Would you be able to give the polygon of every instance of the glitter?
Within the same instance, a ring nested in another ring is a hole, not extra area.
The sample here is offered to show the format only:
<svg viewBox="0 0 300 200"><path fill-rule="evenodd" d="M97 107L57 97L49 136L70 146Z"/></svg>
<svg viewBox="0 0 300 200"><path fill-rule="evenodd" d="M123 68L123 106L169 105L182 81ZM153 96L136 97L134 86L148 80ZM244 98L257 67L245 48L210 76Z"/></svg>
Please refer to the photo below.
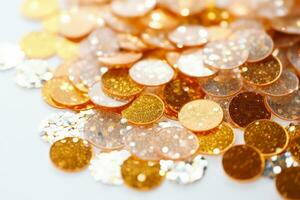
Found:
<svg viewBox="0 0 300 200"><path fill-rule="evenodd" d="M276 178L276 187L281 196L285 199L300 199L300 195L299 191L300 185L299 178L300 180L300 167L292 167L290 168L284 169Z"/></svg>
<svg viewBox="0 0 300 200"><path fill-rule="evenodd" d="M53 77L53 73L51 72L53 68L47 61L41 60L25 60L18 65L16 69L15 80L16 83L20 86L26 88L40 88L44 82L49 80Z"/></svg>
<svg viewBox="0 0 300 200"><path fill-rule="evenodd" d="M259 151L252 147L247 145L236 145L227 150L223 156L222 163L223 164L223 168L227 175L229 175L231 178L236 179L241 181L252 180L258 177L262 174L264 167L265 161L264 163L264 158L260 155Z"/></svg>
<svg viewBox="0 0 300 200"><path fill-rule="evenodd" d="M112 2L111 6L112 12L117 15L123 17L138 17L142 16L146 14L153 9L156 5L156 0L116 0Z"/></svg>
<svg viewBox="0 0 300 200"><path fill-rule="evenodd" d="M206 132L202 132L198 134L197 135L199 142L199 149L197 152L204 154L212 155L216 155L220 154L224 152L233 145L235 137L234 132L232 128L229 124L225 123L223 123L216 128Z"/></svg>
<svg viewBox="0 0 300 200"><path fill-rule="evenodd" d="M101 64L109 66L115 66L126 65L131 64L137 61L141 58L143 54L142 53L128 52L123 51L125 52L120 51L120 52L108 54L109 55L103 55L98 56L98 60Z"/></svg>
<svg viewBox="0 0 300 200"><path fill-rule="evenodd" d="M158 86L164 84L168 82L172 79L174 75L174 71L172 68L167 62L156 59L147 59L140 61L135 64L130 68L129 73L130 76L133 80L142 85L151 86Z"/></svg>
<svg viewBox="0 0 300 200"><path fill-rule="evenodd" d="M96 154L94 158L91 160L90 164L89 169L92 175L96 181L99 181L105 184L114 185L122 185L123 183L122 177L121 174L121 166L125 160L126 160L130 157L130 153L129 152L125 150L120 150L122 151L114 151L107 153L100 153Z"/></svg>
<svg viewBox="0 0 300 200"><path fill-rule="evenodd" d="M274 155L279 154L285 150L288 144L289 140L288 134L286 130L280 125L275 122L268 120L259 120L253 122L246 126L244 134L244 139L246 144L255 147L265 156L270 156Z"/></svg>
<svg viewBox="0 0 300 200"><path fill-rule="evenodd" d="M291 153L294 159L298 162L300 162L300 136L296 136L298 137L293 138L290 143L289 146L289 150Z"/></svg>
<svg viewBox="0 0 300 200"><path fill-rule="evenodd" d="M132 123L141 125L146 124L150 124L158 120L162 117L164 110L164 104L163 102L158 96L150 94L143 94L133 101L131 105L129 107L122 111L122 116Z"/></svg>
<svg viewBox="0 0 300 200"><path fill-rule="evenodd" d="M223 113L222 109L219 104L209 100L193 100L182 107L178 115L179 120L183 126L193 131L197 132L210 130L216 127L222 122L223 118Z"/></svg>
<svg viewBox="0 0 300 200"><path fill-rule="evenodd" d="M204 177L207 167L208 163L204 157L200 155L198 155L193 158L191 158L185 161L181 161L163 160L160 161L161 169L161 174L165 174L167 180L173 181L179 184L189 184L198 181Z"/></svg>
<svg viewBox="0 0 300 200"><path fill-rule="evenodd" d="M24 60L25 56L18 45L11 44L7 43L0 43L0 71L5 70L7 70L13 68L17 66Z"/></svg>
<svg viewBox="0 0 300 200"><path fill-rule="evenodd" d="M164 179L164 177L160 175L160 165L158 162L150 161L144 161L136 159L132 157L130 157L125 161L121 167L121 171L124 182L127 186L140 190L149 190L154 188L160 185Z"/></svg>
<svg viewBox="0 0 300 200"><path fill-rule="evenodd" d="M238 126L241 127L245 127L252 122L261 119L270 119L271 115L271 114L267 109L265 106L264 101L264 97L257 93L251 92L243 92L234 97L231 101L229 105L229 112L231 120Z"/></svg>
<svg viewBox="0 0 300 200"><path fill-rule="evenodd" d="M91 145L86 141L82 139L74 137L68 137L61 140L55 142L51 147L50 152L50 156L51 160L56 167L62 170L66 171L75 172L80 171L87 167L91 159L93 154Z"/></svg>

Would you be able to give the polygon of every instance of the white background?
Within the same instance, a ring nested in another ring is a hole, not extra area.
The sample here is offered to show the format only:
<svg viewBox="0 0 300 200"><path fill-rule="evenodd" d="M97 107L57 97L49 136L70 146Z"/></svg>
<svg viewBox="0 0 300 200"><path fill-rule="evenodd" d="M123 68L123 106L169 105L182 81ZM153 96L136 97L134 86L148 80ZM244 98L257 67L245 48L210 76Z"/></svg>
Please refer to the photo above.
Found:
<svg viewBox="0 0 300 200"><path fill-rule="evenodd" d="M48 155L50 146L42 141L39 137L37 128L41 120L54 111L41 100L40 90L29 90L20 88L13 82L14 70L9 71L0 72L0 200L64 200L68 199L75 200L89 199L110 200L159 200L208 199L215 200L219 199L244 200L276 200L280 198L276 191L274 181L266 178L261 178L254 182L248 183L238 183L228 178L223 172L221 162L221 157L207 157L209 164L206 176L200 181L194 184L183 186L174 184L167 181L160 187L152 191L146 192L139 192L128 188L124 186L117 187L113 186L108 186L95 182L88 171L75 174L70 174L59 171L54 168L51 163ZM33 30L40 30L40 24L23 20L19 13L20 0L3 0L0 9L0 42L10 42L17 43L23 34ZM236 137L241 138L242 134L238 132Z"/></svg>

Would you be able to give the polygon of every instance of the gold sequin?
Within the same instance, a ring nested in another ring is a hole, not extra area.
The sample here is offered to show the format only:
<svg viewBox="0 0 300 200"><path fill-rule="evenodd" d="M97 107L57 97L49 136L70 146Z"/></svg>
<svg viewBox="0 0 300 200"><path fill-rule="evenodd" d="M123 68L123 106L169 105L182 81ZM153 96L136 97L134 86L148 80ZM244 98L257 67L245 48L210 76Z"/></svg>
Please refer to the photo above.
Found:
<svg viewBox="0 0 300 200"><path fill-rule="evenodd" d="M48 58L54 55L55 54L57 37L53 34L45 32L32 32L24 36L20 43L21 48L24 52L27 57L32 58L38 58L42 59L44 58Z"/></svg>
<svg viewBox="0 0 300 200"><path fill-rule="evenodd" d="M136 159L137 158L130 157L125 161L121 167L121 171L122 177L126 185L133 188L140 190L147 190L151 189L160 185L164 179L164 178L160 173L160 166L158 162L150 161L144 161Z"/></svg>
<svg viewBox="0 0 300 200"><path fill-rule="evenodd" d="M300 199L300 194L299 190L300 186L300 167L290 167L292 168L287 168L282 171L276 178L276 187L281 196L285 199L289 199L293 200Z"/></svg>
<svg viewBox="0 0 300 200"><path fill-rule="evenodd" d="M79 138L73 137L68 137L54 143L51 147L50 152L50 157L54 165L60 169L66 171L74 172L79 171L87 167L90 162L93 153L92 150L92 146L86 141Z"/></svg>
<svg viewBox="0 0 300 200"><path fill-rule="evenodd" d="M122 111L122 116L128 120L130 122L136 124L150 124L156 121L161 118L164 112L164 104L162 100L157 96L152 94L143 94L136 99L135 99L131 105L126 109Z"/></svg>
<svg viewBox="0 0 300 200"><path fill-rule="evenodd" d="M282 65L278 58L271 56L261 61L253 63L245 63L244 65L240 66L241 74L244 80L245 81L251 84L261 86L270 84L276 81L280 76L282 72Z"/></svg>
<svg viewBox="0 0 300 200"><path fill-rule="evenodd" d="M232 147L227 151L225 153L222 160L223 168L227 175L229 175L231 178L243 181L254 179L258 177L262 174L264 167L265 162L264 159L259 152L259 151L252 147L247 145L237 145Z"/></svg>
<svg viewBox="0 0 300 200"><path fill-rule="evenodd" d="M268 120L259 120L250 124L245 128L244 139L246 144L249 145L256 147L264 156L270 156L278 154L284 151L288 145L289 139L287 131L282 126L275 122Z"/></svg>
<svg viewBox="0 0 300 200"><path fill-rule="evenodd" d="M290 151L293 157L296 161L300 163L300 136L293 138L290 143L289 147L289 151Z"/></svg>
<svg viewBox="0 0 300 200"><path fill-rule="evenodd" d="M127 69L109 69L102 77L102 82L104 91L111 95L115 97L122 98L130 98L142 92L143 88L144 87L136 83L129 77Z"/></svg>
<svg viewBox="0 0 300 200"><path fill-rule="evenodd" d="M52 99L50 89L51 88L53 83L52 81L53 79L50 80L44 83L43 87L42 88L42 97L45 102L51 106L55 108L57 108L61 109L66 108L66 106L59 104Z"/></svg>
<svg viewBox="0 0 300 200"><path fill-rule="evenodd" d="M22 5L21 7L21 11L24 16L29 18L36 19L40 19L50 15L58 11L59 9L59 4L58 0L25 0Z"/></svg>
<svg viewBox="0 0 300 200"><path fill-rule="evenodd" d="M56 52L58 56L64 60L71 60L75 58L79 55L79 45L75 43L63 38L59 38L57 41L56 46Z"/></svg>
<svg viewBox="0 0 300 200"><path fill-rule="evenodd" d="M234 143L235 135L234 137L234 132L232 128L229 124L225 123L223 123L216 128L206 132L202 132L198 134L197 135L199 142L199 148L198 152L204 154L214 155L218 155L222 153L232 146L231 145Z"/></svg>
<svg viewBox="0 0 300 200"><path fill-rule="evenodd" d="M292 123L287 127L286 128L287 132L288 131L290 139L292 140L294 138L300 136L300 126L298 123L297 125Z"/></svg>
<svg viewBox="0 0 300 200"><path fill-rule="evenodd" d="M49 16L42 21L42 26L45 31L56 34L57 32L58 34L59 28L59 22L61 15L60 13L56 13L54 14Z"/></svg>

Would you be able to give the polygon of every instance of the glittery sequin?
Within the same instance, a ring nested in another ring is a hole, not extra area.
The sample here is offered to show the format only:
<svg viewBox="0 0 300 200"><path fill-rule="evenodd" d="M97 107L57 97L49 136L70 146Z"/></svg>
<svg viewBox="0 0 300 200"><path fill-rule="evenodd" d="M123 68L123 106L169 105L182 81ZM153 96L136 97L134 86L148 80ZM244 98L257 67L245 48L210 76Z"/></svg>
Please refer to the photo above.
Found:
<svg viewBox="0 0 300 200"><path fill-rule="evenodd" d="M300 176L300 167L292 167L290 168L285 169L277 176L276 181L276 187L281 196L285 199L300 199L300 194L299 190L300 186L300 180L299 182Z"/></svg>

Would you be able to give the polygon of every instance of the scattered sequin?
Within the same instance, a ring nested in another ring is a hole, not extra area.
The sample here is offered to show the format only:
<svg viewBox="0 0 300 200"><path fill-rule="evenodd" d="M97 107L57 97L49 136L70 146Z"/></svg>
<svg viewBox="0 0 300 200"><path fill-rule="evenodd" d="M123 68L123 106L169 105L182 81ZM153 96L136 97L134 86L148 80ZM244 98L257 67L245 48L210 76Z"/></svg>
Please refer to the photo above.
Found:
<svg viewBox="0 0 300 200"><path fill-rule="evenodd" d="M59 4L58 0L24 0L21 6L21 11L24 16L33 19L40 19L52 14L58 11L59 9Z"/></svg>
<svg viewBox="0 0 300 200"><path fill-rule="evenodd" d="M25 56L23 52L21 50L19 46L13 44L5 43L1 43L0 46L0 71L5 70L7 70L13 68L17 66L24 60Z"/></svg>
<svg viewBox="0 0 300 200"><path fill-rule="evenodd" d="M279 18L277 18L271 21L271 24L274 29L281 32L289 34L300 34L299 15L290 15L292 16L287 16Z"/></svg>
<svg viewBox="0 0 300 200"><path fill-rule="evenodd" d="M122 17L138 17L142 16L146 14L153 9L156 5L157 1L155 0L116 0L112 2L111 7L112 11L117 15L121 16Z"/></svg>
<svg viewBox="0 0 300 200"><path fill-rule="evenodd" d="M131 34L121 33L117 35L118 41L119 44L122 49L133 51L142 51L148 49L148 47L140 38L136 36Z"/></svg>
<svg viewBox="0 0 300 200"><path fill-rule="evenodd" d="M177 1L169 0L159 0L159 5L166 8L175 13L182 16L187 16L197 14L201 12L206 7L206 3L205 1L191 0L175 0Z"/></svg>
<svg viewBox="0 0 300 200"><path fill-rule="evenodd" d="M289 48L287 52L287 57L291 64L296 68L299 73L300 73L300 45L299 43Z"/></svg>
<svg viewBox="0 0 300 200"><path fill-rule="evenodd" d="M300 194L299 190L300 186L300 180L299 182L300 176L300 167L293 167L285 169L276 177L276 187L281 196L285 199L300 199Z"/></svg>
<svg viewBox="0 0 300 200"><path fill-rule="evenodd" d="M79 55L79 47L77 43L75 43L63 38L58 38L56 44L56 52L58 56L64 60L71 60L75 58Z"/></svg>
<svg viewBox="0 0 300 200"><path fill-rule="evenodd" d="M141 58L143 54L142 53L128 52L118 52L116 53L109 54L107 55L103 55L98 57L98 60L101 64L111 66L126 65L131 64L137 61Z"/></svg>
<svg viewBox="0 0 300 200"><path fill-rule="evenodd" d="M153 47L161 48L164 49L168 50L172 50L176 49L175 45L172 44L168 39L165 33L164 32L160 32L151 30L146 30L143 34L142 32L141 38L142 38L144 42Z"/></svg>
<svg viewBox="0 0 300 200"><path fill-rule="evenodd" d="M300 136L293 138L290 143L289 146L289 150L291 153L294 159L298 162L300 162Z"/></svg>

